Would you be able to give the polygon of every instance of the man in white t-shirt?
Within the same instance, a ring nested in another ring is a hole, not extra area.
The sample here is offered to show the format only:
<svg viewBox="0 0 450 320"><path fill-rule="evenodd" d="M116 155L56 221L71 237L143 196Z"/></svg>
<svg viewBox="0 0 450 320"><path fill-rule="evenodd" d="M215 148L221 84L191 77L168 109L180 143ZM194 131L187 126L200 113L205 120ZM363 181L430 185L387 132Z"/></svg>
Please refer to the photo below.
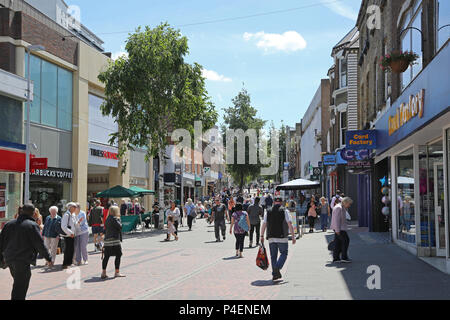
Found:
<svg viewBox="0 0 450 320"><path fill-rule="evenodd" d="M273 282L282 278L280 271L283 267L287 259L288 253L288 236L290 231L292 238L292 244L296 244L296 238L290 215L288 210L282 206L282 198L275 198L274 206L268 209L266 214L264 216L264 221L261 230L261 245L264 241L264 235L267 227L267 238L269 242L270 253L271 257ZM278 250L280 252L280 256L278 260Z"/></svg>

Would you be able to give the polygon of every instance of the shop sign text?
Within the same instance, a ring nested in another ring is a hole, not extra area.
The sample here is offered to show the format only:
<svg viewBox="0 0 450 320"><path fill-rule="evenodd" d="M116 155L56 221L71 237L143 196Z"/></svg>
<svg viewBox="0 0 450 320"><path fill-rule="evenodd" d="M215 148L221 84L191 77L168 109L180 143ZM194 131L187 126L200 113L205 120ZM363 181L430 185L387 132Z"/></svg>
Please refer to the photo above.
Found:
<svg viewBox="0 0 450 320"><path fill-rule="evenodd" d="M388 122L389 120L389 136L390 136L397 131L404 125L412 119L418 115L420 119L423 117L424 107L425 89L422 89L419 93L415 95L411 95L408 103L403 103L398 107L394 116L390 116Z"/></svg>

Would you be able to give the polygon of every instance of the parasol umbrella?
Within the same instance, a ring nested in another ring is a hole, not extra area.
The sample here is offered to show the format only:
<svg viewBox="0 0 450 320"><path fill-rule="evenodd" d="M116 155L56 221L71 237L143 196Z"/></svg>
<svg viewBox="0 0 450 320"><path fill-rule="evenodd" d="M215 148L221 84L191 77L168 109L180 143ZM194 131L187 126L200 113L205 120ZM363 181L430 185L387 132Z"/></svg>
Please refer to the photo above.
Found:
<svg viewBox="0 0 450 320"><path fill-rule="evenodd" d="M315 189L321 186L320 182L311 181L304 179L297 179L278 186L277 186L276 190L298 190Z"/></svg>
<svg viewBox="0 0 450 320"><path fill-rule="evenodd" d="M141 196L148 195L155 195L155 191L151 190L149 190L135 186L133 186L129 188L129 189L136 192Z"/></svg>
<svg viewBox="0 0 450 320"><path fill-rule="evenodd" d="M139 195L139 193L130 189L128 189L119 185L118 185L114 187L106 190L97 194L96 197L101 198L115 198L130 197L134 197Z"/></svg>

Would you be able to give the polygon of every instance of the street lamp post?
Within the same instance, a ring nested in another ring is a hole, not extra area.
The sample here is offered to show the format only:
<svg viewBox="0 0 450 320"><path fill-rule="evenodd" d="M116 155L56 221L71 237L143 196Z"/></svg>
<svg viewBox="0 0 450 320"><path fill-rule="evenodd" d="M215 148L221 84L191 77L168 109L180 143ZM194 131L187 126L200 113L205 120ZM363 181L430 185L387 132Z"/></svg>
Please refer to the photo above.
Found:
<svg viewBox="0 0 450 320"><path fill-rule="evenodd" d="M31 52L39 51L43 51L46 49L42 46L38 45L31 45L26 47L27 57L27 111L26 134L26 160L25 181L24 204L28 204L30 200L29 190L30 180L30 113L31 93L31 89L30 58Z"/></svg>

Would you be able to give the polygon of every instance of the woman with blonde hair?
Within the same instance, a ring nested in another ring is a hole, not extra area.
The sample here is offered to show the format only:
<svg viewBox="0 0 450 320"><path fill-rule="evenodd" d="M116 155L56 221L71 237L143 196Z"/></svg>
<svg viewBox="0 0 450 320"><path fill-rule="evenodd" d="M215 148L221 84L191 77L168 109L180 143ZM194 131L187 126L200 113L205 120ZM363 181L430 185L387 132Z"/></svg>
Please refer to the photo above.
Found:
<svg viewBox="0 0 450 320"><path fill-rule="evenodd" d="M42 219L42 215L40 213L39 209L37 208L36 207L33 216L33 218L40 228L41 234L44 227Z"/></svg>
<svg viewBox="0 0 450 320"><path fill-rule="evenodd" d="M109 208L108 217L105 223L105 238L104 242L102 267L103 271L100 279L104 279L108 278L106 271L107 265L110 257L115 255L115 278L120 277L124 277L120 272L120 265L122 253L121 243L122 241L122 224L120 220L120 208L116 206L112 206Z"/></svg>

